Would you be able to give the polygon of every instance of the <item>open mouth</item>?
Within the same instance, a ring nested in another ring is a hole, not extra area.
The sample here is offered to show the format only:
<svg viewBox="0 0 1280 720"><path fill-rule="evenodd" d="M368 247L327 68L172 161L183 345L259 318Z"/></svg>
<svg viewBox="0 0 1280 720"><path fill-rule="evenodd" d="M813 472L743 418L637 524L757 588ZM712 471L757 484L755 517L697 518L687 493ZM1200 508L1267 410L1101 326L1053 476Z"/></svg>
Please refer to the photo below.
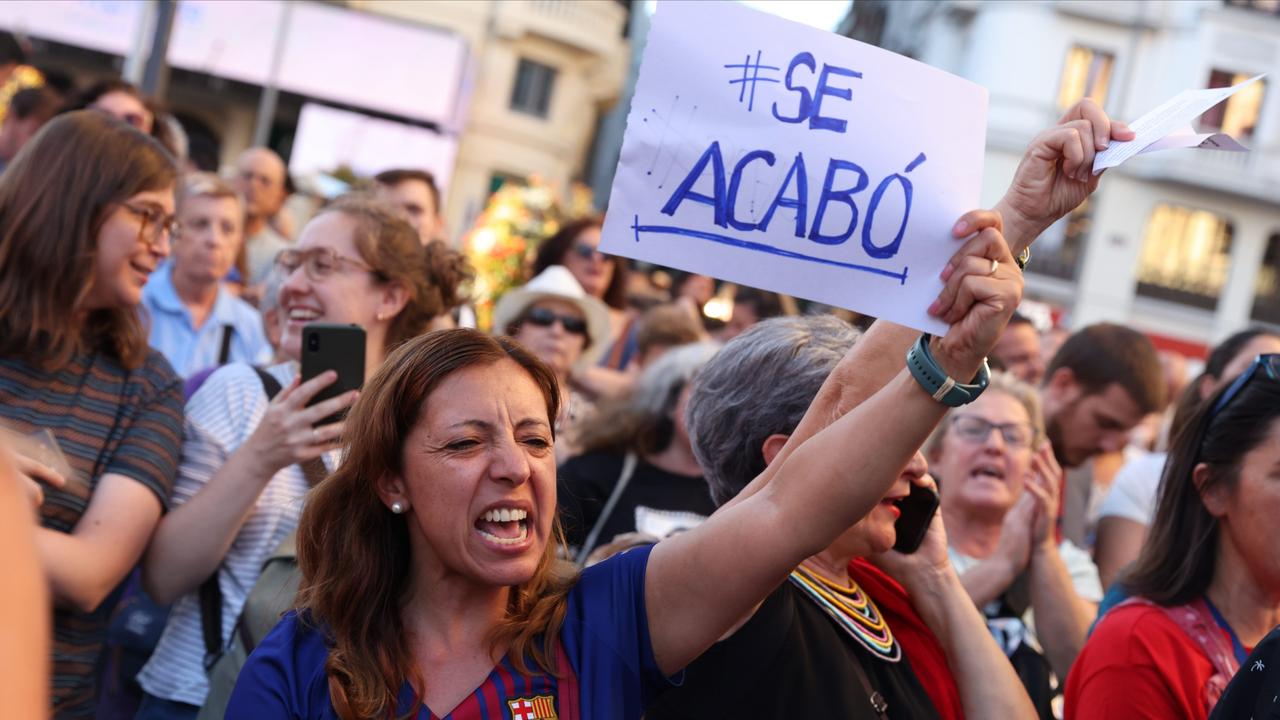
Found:
<svg viewBox="0 0 1280 720"><path fill-rule="evenodd" d="M527 539L529 530L528 521L528 512L518 508L495 508L482 513L479 518L475 521L474 526L484 539L495 544L512 546L521 544Z"/></svg>
<svg viewBox="0 0 1280 720"><path fill-rule="evenodd" d="M303 325L314 322L323 317L323 313L312 308L300 307L295 306L289 308L287 317L288 322L299 325Z"/></svg>
<svg viewBox="0 0 1280 720"><path fill-rule="evenodd" d="M985 479L1002 482L1005 478L1005 474L1003 468L997 465L988 463L977 465L970 474L971 478Z"/></svg>

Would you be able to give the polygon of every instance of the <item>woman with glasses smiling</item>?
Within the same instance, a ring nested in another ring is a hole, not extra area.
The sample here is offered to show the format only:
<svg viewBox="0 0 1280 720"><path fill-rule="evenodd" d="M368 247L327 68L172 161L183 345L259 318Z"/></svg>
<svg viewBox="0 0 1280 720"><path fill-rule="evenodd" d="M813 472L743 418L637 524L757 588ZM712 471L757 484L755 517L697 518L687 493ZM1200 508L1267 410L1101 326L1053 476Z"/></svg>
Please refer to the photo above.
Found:
<svg viewBox="0 0 1280 720"><path fill-rule="evenodd" d="M288 360L263 371L235 362L214 372L188 401L182 459L172 501L176 507L159 525L143 565L143 585L157 602L175 604L155 653L137 678L146 693L138 719L195 717L209 690L204 664L225 646L265 558L295 529L305 492L336 466L343 422L323 423L325 417L351 406L358 393L352 392L308 406L308 402L337 378L332 371L300 384L298 367L304 325L317 322L359 324L366 332L366 379L374 375L390 350L425 331L431 319L452 306L465 272L461 256L438 243L421 246L416 231L387 207L369 198L346 197L328 206L303 229L297 246L279 253L275 271L285 275L277 296L282 317L281 352Z"/></svg>
<svg viewBox="0 0 1280 720"><path fill-rule="evenodd" d="M1161 481L1155 516L1137 562L1119 581L1135 596L1102 617L1073 669L1066 688L1066 718L1114 718L1207 718L1225 687L1259 641L1280 623L1280 545L1274 530L1280 514L1280 354L1261 355L1237 380L1214 394L1176 431Z"/></svg>
<svg viewBox="0 0 1280 720"><path fill-rule="evenodd" d="M167 505L180 452L181 382L160 354L149 348L139 312L143 287L152 271L168 255L177 171L173 158L154 140L103 113L70 112L52 120L22 149L0 179L0 426L21 436L50 432L66 463L60 472L35 459L39 452L15 458L37 503L43 490L36 547L54 600L53 716L92 716L94 700L93 669L105 637L107 613L99 607L136 564Z"/></svg>
<svg viewBox="0 0 1280 720"><path fill-rule="evenodd" d="M1053 718L1050 700L1056 692L1050 671L1064 679L1080 649L1102 593L1097 571L1087 553L1066 540L1058 541L1056 522L1062 473L1044 436L1044 427L1036 390L1005 373L994 373L987 391L970 405L951 411L925 448L940 488L941 510L947 532L951 559L970 597L987 618L988 627L1014 665L1042 717Z"/></svg>

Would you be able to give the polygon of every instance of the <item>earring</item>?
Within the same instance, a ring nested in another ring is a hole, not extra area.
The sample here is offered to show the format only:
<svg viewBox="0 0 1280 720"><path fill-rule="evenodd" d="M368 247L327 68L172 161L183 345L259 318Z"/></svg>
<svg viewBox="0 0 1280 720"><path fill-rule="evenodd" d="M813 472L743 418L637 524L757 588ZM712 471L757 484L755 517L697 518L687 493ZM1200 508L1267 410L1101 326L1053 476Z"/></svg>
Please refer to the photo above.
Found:
<svg viewBox="0 0 1280 720"><path fill-rule="evenodd" d="M380 322L385 321L386 317L384 313L379 312L375 316L376 320Z"/></svg>
<svg viewBox="0 0 1280 720"><path fill-rule="evenodd" d="M404 513L407 508L405 504L398 500L393 502L390 508L393 513L398 515Z"/></svg>

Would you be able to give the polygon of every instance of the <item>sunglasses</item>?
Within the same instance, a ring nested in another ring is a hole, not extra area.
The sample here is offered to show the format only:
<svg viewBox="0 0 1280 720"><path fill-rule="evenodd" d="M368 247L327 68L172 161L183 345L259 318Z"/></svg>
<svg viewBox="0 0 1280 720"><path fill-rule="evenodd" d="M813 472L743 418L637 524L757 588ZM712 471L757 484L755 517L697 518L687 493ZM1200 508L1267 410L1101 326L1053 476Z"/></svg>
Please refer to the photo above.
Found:
<svg viewBox="0 0 1280 720"><path fill-rule="evenodd" d="M584 319L568 315L560 315L551 310L544 308L538 308L530 311L524 318L522 322L528 322L539 327L549 327L558 321L566 332L577 335L587 336L587 324Z"/></svg>
<svg viewBox="0 0 1280 720"><path fill-rule="evenodd" d="M1209 418L1211 422L1236 398L1251 379L1260 373L1273 380L1280 381L1280 354L1271 353L1259 355L1245 372L1236 379L1220 397L1211 410Z"/></svg>
<svg viewBox="0 0 1280 720"><path fill-rule="evenodd" d="M597 247L584 243L577 243L572 248L575 255L584 260L589 260L599 259L605 261L612 260L611 256L599 251Z"/></svg>

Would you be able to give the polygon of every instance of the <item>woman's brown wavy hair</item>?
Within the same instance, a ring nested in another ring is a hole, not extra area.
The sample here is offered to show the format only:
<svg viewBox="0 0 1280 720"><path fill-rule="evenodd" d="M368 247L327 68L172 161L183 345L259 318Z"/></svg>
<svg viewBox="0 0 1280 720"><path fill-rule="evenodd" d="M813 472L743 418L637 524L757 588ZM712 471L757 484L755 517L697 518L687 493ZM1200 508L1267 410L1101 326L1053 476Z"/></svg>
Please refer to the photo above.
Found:
<svg viewBox="0 0 1280 720"><path fill-rule="evenodd" d="M366 385L345 422L347 455L337 471L315 487L307 499L297 531L298 561L303 574L298 601L300 616L326 634L330 649L326 665L331 700L338 717L347 720L394 716L401 685L408 679L418 693L414 713L420 705L424 680L411 652L401 610L409 595L412 560L407 517L391 513L376 493L378 480L403 473L403 444L437 385L457 371L510 358L532 377L544 396L548 419L558 417L560 395L553 371L511 339L491 337L471 329L431 332L400 345ZM562 536L557 522L554 534L530 582L513 588L506 618L491 634L491 652L505 648L521 672L529 673L526 656L547 672L554 672L554 643L564 617L567 593L577 578L557 556Z"/></svg>
<svg viewBox="0 0 1280 720"><path fill-rule="evenodd" d="M463 255L437 241L422 246L418 233L385 202L366 194L352 194L341 197L323 209L321 213L340 212L356 222L355 244L362 258L372 269L375 277L382 283L399 283L410 290L410 302L392 319L387 336L387 351L426 331L432 319L450 310L462 301L459 296L459 287L472 274Z"/></svg>
<svg viewBox="0 0 1280 720"><path fill-rule="evenodd" d="M149 349L137 307L107 308L84 313L81 309L93 283L99 233L113 209L138 193L173 188L178 170L171 156L158 142L125 123L95 111L75 111L54 118L21 150L0 178L0 309L0 357L18 357L49 372L64 367L75 354L103 351L131 369L141 366Z"/></svg>

